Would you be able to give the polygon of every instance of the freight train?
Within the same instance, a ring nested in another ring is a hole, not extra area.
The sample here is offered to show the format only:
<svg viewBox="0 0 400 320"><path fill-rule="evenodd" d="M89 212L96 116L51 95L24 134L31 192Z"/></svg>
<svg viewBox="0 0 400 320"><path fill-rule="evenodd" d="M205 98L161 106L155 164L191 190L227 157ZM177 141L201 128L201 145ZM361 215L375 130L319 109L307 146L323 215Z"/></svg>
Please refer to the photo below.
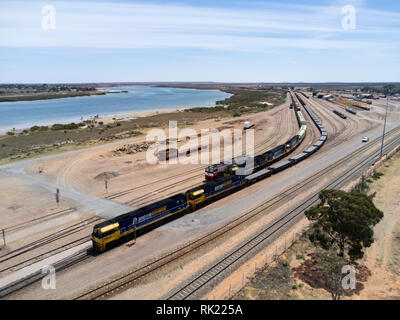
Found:
<svg viewBox="0 0 400 320"><path fill-rule="evenodd" d="M224 175L215 181L209 181L201 185L163 200L157 202L95 225L93 231L91 239L95 250L102 252L115 245L132 238L135 234L154 227L170 218L183 214L191 212L207 204L212 201L225 196L260 180L268 177L300 162L308 157L321 148L327 138L326 130L300 98L299 100L304 108L322 134L320 140L303 152L285 161L270 166L271 161L276 161L285 157L299 145L306 135L307 126L303 123L298 133L294 137L284 144L254 158L254 170L248 174L242 172L238 174L239 165L231 166L229 171L224 172ZM248 161L248 156L244 158Z"/></svg>
<svg viewBox="0 0 400 320"><path fill-rule="evenodd" d="M333 114L334 113L343 119L347 119L347 116L340 112L336 110L333 110Z"/></svg>
<svg viewBox="0 0 400 320"><path fill-rule="evenodd" d="M250 158L243 162L243 156L232 159L232 164L222 163L216 164L208 166L205 170L205 181L213 181L219 178L229 171L236 167L241 168L245 167L249 160L255 165L251 168L245 169L244 175L247 175L259 170L280 160L288 155L298 147L304 139L307 131L306 121L301 111L297 111L296 114L297 119L300 129L295 136L283 144L276 147L275 148L253 158L253 159ZM295 102L294 98L292 102Z"/></svg>
<svg viewBox="0 0 400 320"><path fill-rule="evenodd" d="M348 107L347 109L346 107L346 111L352 114L356 115L358 113L356 111Z"/></svg>

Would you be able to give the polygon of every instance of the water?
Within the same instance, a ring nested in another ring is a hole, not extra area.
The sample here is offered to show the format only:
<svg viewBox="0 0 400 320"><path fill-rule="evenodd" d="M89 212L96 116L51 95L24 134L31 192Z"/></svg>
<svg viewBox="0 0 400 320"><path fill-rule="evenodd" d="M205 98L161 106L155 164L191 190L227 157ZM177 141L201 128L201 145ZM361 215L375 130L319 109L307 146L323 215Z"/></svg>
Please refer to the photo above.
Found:
<svg viewBox="0 0 400 320"><path fill-rule="evenodd" d="M205 90L173 88L163 88L144 86L130 86L126 87L118 87L102 88L111 90L128 91L127 93L117 93L95 96L66 98L47 100L12 102L0 102L0 131L4 132L14 128L18 129L27 128L37 125L50 125L56 123L63 123L78 122L89 119L97 114L100 117L106 117L147 111L192 108L193 107L208 107L215 106L216 101L230 97L232 95L216 90Z"/></svg>

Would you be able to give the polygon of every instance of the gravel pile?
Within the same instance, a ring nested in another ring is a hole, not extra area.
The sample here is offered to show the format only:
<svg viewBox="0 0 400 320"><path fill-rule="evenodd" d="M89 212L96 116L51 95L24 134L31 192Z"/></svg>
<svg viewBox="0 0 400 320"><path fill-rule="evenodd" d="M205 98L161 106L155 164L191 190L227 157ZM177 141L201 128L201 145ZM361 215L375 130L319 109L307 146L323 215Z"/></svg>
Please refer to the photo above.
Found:
<svg viewBox="0 0 400 320"><path fill-rule="evenodd" d="M155 143L146 142L142 142L144 143L136 144L126 144L120 147L113 151L114 154L117 155L127 154L130 155L135 154L139 152L147 151L150 146L154 144Z"/></svg>

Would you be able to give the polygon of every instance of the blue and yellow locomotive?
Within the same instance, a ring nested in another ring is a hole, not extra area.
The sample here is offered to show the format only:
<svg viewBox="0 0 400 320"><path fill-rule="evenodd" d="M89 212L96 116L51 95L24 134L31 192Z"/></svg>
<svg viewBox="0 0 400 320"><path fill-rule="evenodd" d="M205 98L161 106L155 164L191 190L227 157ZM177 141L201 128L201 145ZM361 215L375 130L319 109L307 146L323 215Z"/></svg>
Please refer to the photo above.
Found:
<svg viewBox="0 0 400 320"><path fill-rule="evenodd" d="M134 235L134 232L140 232L153 226L169 217L176 216L181 213L191 212L197 208L208 203L213 199L217 197L238 189L244 185L245 181L244 176L232 174L223 177L215 181L206 183L190 190L185 193L178 194L168 198L117 217L103 222L94 226L94 229L91 237L94 248L99 251L105 251L112 245L122 240L129 239Z"/></svg>

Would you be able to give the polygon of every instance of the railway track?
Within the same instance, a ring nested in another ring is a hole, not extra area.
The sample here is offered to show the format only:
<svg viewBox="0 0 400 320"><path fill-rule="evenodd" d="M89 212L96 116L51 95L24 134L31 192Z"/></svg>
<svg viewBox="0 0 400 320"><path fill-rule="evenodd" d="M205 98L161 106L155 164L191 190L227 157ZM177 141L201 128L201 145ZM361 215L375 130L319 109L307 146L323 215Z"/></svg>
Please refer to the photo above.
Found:
<svg viewBox="0 0 400 320"><path fill-rule="evenodd" d="M7 233L10 232L14 232L32 225L46 221L50 219L74 212L76 210L72 208L68 208L56 212L33 219L24 222L19 224L13 225L9 227L4 228L4 229Z"/></svg>
<svg viewBox="0 0 400 320"><path fill-rule="evenodd" d="M289 227L290 223L296 222L296 219L301 218L305 210L314 205L319 203L318 193L314 193L299 205L288 213L284 215L252 238L247 241L241 246L235 249L219 261L197 276L165 299L170 300L184 300L191 297L198 298L196 295L201 289L206 287L210 283L229 269L235 269L235 264L248 258L255 253L254 251L260 248L268 240L280 231L284 231ZM323 187L323 189L330 189L339 188L345 185L348 180L357 175L364 170L365 166L371 164L379 154L376 151L372 157L367 157L355 167L347 171L337 179ZM399 144L400 139L395 143Z"/></svg>
<svg viewBox="0 0 400 320"><path fill-rule="evenodd" d="M356 134L362 135L364 132L357 132L358 126L358 122L353 120L346 120L347 125L341 135L339 130L334 119L326 116L321 114L323 113L318 109L320 108L315 106L318 104L314 101L310 101L312 102L308 104L311 110L322 119L324 119L328 122L330 126L334 128L334 134L329 136L331 142L328 141L330 147L334 147L340 145L344 141L352 137ZM369 132L369 129L364 130Z"/></svg>
<svg viewBox="0 0 400 320"><path fill-rule="evenodd" d="M3 298L21 290L41 280L47 274L43 274L41 270L39 270L31 274L0 289L0 298ZM91 253L91 248L89 247L79 251L72 255L52 265L57 272L65 269L78 263L86 260L94 256Z"/></svg>
<svg viewBox="0 0 400 320"><path fill-rule="evenodd" d="M93 218L76 223L71 229L71 226L60 231L21 247L6 254L0 257L0 264L14 260L25 254L29 255L32 250L38 249L79 231L91 221L90 227L95 222L101 220L97 218ZM91 239L90 236L86 236L51 249L34 256L19 261L0 269L0 273L2 273L10 270L15 271L56 254L69 249L80 245ZM7 229L10 231L13 230L18 230L26 227L35 222L42 222L48 219L54 218L56 216L72 212L75 210L73 209L66 209L37 219L30 220L25 223L13 226ZM153 197L153 192L149 195L146 195L127 202L129 204L144 205L147 197L147 199ZM139 187L115 194L105 198L112 199L127 194L139 188ZM160 192L171 189L170 185L154 190L154 193ZM182 183L188 180L187 172L180 175L187 177L180 181ZM198 168L189 171L192 172L198 172ZM264 142L260 142L257 146L262 146ZM202 176L203 172L195 176ZM153 199L146 201L149 202L153 201ZM147 184L149 185L153 184L154 182ZM282 112L280 112L281 118L282 116ZM173 192L170 194L174 194L177 192ZM279 126L280 128L280 122L278 122ZM170 179L169 177L164 180Z"/></svg>
<svg viewBox="0 0 400 320"><path fill-rule="evenodd" d="M8 265L0 269L0 273L2 273L11 270L16 271L22 268L33 264L44 259L67 250L81 245L90 240L90 235L89 235L70 241L66 244L56 245L57 241L62 240L67 237L83 232L87 229L91 230L94 224L101 220L99 217L93 217L67 227L62 229L52 234L32 242L28 244L6 253L0 256L0 265ZM28 255L36 249L42 249L49 245L55 246L33 256ZM27 257L18 261L21 255L27 255Z"/></svg>
<svg viewBox="0 0 400 320"><path fill-rule="evenodd" d="M241 226L265 212L266 209L271 209L274 205L278 205L282 201L286 202L295 196L296 192L300 189L313 186L317 180L324 176L328 175L337 168L349 163L350 159L356 161L361 153L366 151L373 144L376 146L379 142L380 138L376 138L371 144L363 146L354 152L337 161L329 167L322 169L310 177L293 186L288 188L280 194L267 201L258 207L251 210L226 225L199 239L193 241L186 245L132 271L126 274L85 292L75 297L75 299L104 299L126 289L140 279L151 274L169 264L199 249L231 231ZM368 155L363 162L340 175L334 182L327 185L333 187L337 186L345 180L350 178L364 168L367 162L374 162L378 151L374 151L373 153ZM394 146L399 144L400 140L399 136L392 137L400 132L400 128L397 128L387 133L387 143L385 147L386 151ZM297 207L302 213L304 208L315 202L315 198L311 197ZM274 226L278 226L278 221L287 221L283 224L286 224L294 219L289 216L290 212L286 218L282 218L276 222ZM214 278L210 274L204 276L203 280L196 282L198 284L206 279L209 281ZM254 238L248 247L250 247L258 241ZM179 295L178 291L169 296L171 297ZM230 258L226 264L230 261L235 258ZM223 270L223 267L216 268L217 269ZM297 217L301 213L296 213ZM196 279L190 282L194 283ZM283 220L288 218L289 221ZM312 196L317 196L317 193ZM186 289L187 285L182 290Z"/></svg>

